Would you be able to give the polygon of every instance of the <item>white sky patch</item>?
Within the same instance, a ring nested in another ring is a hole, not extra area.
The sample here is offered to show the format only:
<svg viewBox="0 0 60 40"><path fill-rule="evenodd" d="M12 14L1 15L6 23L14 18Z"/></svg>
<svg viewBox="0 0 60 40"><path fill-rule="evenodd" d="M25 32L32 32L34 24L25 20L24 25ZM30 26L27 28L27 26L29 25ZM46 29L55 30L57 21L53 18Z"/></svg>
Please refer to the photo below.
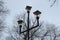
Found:
<svg viewBox="0 0 60 40"><path fill-rule="evenodd" d="M13 22L11 20L14 19L14 15L18 15L20 13L20 14L23 14L21 13L22 10L24 12L25 11L25 7L26 5L31 5L32 6L32 10L31 10L31 16L33 16L33 13L35 10L40 10L42 13L40 20L46 21L45 22L49 22L49 23L52 23L55 24L55 25L60 26L60 11L59 10L60 10L60 5L59 5L58 6L54 4L54 6L50 8L49 6L50 6L49 3L47 2L47 0L6 0L7 4L6 4L7 6L10 10L11 12L10 20L6 20L10 22ZM60 4L60 3L57 3ZM60 2L60 1L59 2Z"/></svg>

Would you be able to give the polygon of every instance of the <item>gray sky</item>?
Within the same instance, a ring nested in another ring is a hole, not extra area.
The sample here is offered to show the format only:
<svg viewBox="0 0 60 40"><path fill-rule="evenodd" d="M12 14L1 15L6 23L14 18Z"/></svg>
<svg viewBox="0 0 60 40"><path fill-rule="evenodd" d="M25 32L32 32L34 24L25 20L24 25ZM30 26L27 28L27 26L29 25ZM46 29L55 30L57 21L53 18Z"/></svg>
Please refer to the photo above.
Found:
<svg viewBox="0 0 60 40"><path fill-rule="evenodd" d="M57 24L55 25L60 26L60 2L59 4L60 0L58 0L58 3L57 1L53 7L50 7L51 4L49 4L53 2L51 1L52 2L48 2L48 0L6 0L7 3L6 4L8 8L10 11L10 16L7 18L9 23L9 21L11 21L10 24L12 24L12 20L14 19L15 15L23 14L20 12L24 12L25 10L25 6L28 5L32 6L31 15L32 16L33 16L33 12L36 10L40 10L42 13L40 20L43 21L48 22L53 24ZM8 20L8 18L9 18L9 19Z"/></svg>

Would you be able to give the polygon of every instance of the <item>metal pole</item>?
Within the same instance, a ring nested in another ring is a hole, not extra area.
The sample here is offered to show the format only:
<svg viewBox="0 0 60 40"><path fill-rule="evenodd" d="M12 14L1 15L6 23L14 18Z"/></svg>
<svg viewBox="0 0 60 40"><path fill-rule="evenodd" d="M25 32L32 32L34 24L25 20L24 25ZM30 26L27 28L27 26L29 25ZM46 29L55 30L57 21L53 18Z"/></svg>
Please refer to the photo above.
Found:
<svg viewBox="0 0 60 40"><path fill-rule="evenodd" d="M37 25L39 26L39 17L36 17L37 21Z"/></svg>
<svg viewBox="0 0 60 40"><path fill-rule="evenodd" d="M21 33L21 29L22 25L20 25L19 28L20 28L19 33L20 35Z"/></svg>
<svg viewBox="0 0 60 40"><path fill-rule="evenodd" d="M27 39L29 40L29 13L31 12L27 11L28 15L27 23L28 27L27 26L28 31L27 34L28 38Z"/></svg>

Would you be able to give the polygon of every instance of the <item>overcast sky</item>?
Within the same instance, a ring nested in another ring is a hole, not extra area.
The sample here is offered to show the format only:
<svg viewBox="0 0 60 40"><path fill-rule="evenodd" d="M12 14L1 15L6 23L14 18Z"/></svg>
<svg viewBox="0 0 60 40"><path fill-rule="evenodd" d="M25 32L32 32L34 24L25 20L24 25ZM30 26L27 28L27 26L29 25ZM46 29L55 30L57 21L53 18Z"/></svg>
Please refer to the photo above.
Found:
<svg viewBox="0 0 60 40"><path fill-rule="evenodd" d="M11 23L15 16L16 15L23 14L20 12L25 12L25 8L27 4L28 5L32 6L32 9L30 14L32 15L30 16L33 16L33 12L36 10L40 10L42 12L40 20L43 21L48 22L53 24L57 24L55 25L60 26L60 2L59 4L60 1L60 0L59 0L55 3L53 7L50 7L51 4L49 4L53 2L52 1L50 2L47 0L6 0L6 4L9 10L10 10L10 14L9 19L7 17L8 21L7 19L8 22L11 21L10 23Z"/></svg>

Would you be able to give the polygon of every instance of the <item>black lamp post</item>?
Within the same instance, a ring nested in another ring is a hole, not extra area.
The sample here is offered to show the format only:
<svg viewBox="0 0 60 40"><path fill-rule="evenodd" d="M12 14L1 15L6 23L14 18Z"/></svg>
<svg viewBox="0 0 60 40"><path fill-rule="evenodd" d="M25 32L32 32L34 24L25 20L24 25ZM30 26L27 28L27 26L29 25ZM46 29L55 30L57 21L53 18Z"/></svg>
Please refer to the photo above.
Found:
<svg viewBox="0 0 60 40"><path fill-rule="evenodd" d="M26 8L28 15L27 22L28 28L27 26L28 32L27 31L28 36L28 40L29 40L29 14L32 7L30 6L26 6Z"/></svg>
<svg viewBox="0 0 60 40"><path fill-rule="evenodd" d="M33 29L34 28L38 27L39 25L39 16L41 13L41 12L37 10L38 11L33 12L34 15L36 15L37 25L31 28L29 28L29 17L30 11L32 7L30 6L26 6L26 8L25 8L27 11L28 15L27 22L27 27L28 25L27 30L25 30L21 32L21 28L22 26L23 20L19 20L18 22L20 29L20 33L22 33L27 32L28 38L28 40L29 40L29 31Z"/></svg>

